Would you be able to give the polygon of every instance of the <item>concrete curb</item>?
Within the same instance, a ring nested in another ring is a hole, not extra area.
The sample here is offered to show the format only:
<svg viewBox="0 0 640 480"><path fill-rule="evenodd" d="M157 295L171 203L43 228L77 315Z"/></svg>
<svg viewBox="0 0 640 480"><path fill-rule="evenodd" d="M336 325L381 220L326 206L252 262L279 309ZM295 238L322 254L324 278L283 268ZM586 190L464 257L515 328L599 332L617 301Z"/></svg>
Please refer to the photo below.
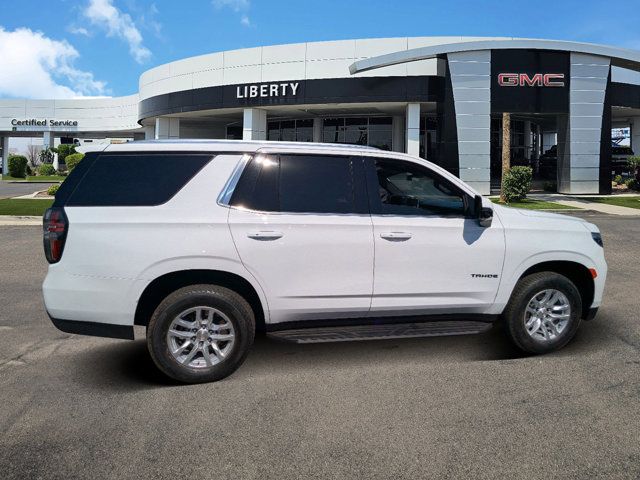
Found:
<svg viewBox="0 0 640 480"><path fill-rule="evenodd" d="M38 216L16 216L2 215L0 218L0 226L42 226L42 217Z"/></svg>
<svg viewBox="0 0 640 480"><path fill-rule="evenodd" d="M21 195L22 196L10 197L13 199L22 199L51 200L55 198L54 196L45 195L39 196L37 195L43 192L46 192L46 190L41 190L43 191L38 191L31 194Z"/></svg>

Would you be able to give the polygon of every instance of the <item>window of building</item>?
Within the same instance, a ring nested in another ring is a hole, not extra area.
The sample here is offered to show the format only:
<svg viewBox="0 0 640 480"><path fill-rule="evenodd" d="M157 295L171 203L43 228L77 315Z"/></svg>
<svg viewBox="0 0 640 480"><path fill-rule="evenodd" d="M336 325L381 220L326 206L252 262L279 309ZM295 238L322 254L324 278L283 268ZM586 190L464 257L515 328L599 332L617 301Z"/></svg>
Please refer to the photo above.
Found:
<svg viewBox="0 0 640 480"><path fill-rule="evenodd" d="M432 161L436 159L437 137L437 122L436 117L426 116L422 116L420 120L419 157Z"/></svg>
<svg viewBox="0 0 640 480"><path fill-rule="evenodd" d="M373 146L385 150L392 150L392 140L393 136L392 117L347 117L343 118L327 118L323 120L323 141L327 143L342 143Z"/></svg>
<svg viewBox="0 0 640 480"><path fill-rule="evenodd" d="M243 130L242 125L228 125L226 128L226 137L224 138L231 140L242 140L243 138Z"/></svg>
<svg viewBox="0 0 640 480"><path fill-rule="evenodd" d="M303 119L299 120L289 120L269 121L267 129L267 139L271 141L286 141L309 142L313 142L313 119Z"/></svg>

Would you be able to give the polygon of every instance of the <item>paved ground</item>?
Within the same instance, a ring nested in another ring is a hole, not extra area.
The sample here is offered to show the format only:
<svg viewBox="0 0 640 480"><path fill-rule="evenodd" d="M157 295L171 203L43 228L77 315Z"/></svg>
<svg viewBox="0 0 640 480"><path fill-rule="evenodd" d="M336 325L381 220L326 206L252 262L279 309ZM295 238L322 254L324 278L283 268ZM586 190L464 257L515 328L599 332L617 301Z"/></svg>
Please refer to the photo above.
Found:
<svg viewBox="0 0 640 480"><path fill-rule="evenodd" d="M37 191L45 190L54 183L36 183L20 182L22 183L3 181L0 180L0 198L8 198L33 193Z"/></svg>
<svg viewBox="0 0 640 480"><path fill-rule="evenodd" d="M26 478L280 478L470 478L577 479L640 478L640 328L638 317L640 218L591 216L603 231L610 271L605 303L596 321L584 324L575 340L561 352L543 357L523 357L496 331L477 336L297 346L259 339L244 366L224 382L195 386L178 386L164 380L154 369L141 339L133 342L70 336L55 330L45 317L39 289L45 271L39 227L0 227L0 290L3 306L0 316L0 474L3 479Z"/></svg>
<svg viewBox="0 0 640 480"><path fill-rule="evenodd" d="M633 216L640 216L640 209L595 202L588 200L594 195L570 196L562 194L536 194L528 196L540 200L554 202L563 205L581 209L590 210L594 212L614 215ZM631 196L626 194L620 196Z"/></svg>

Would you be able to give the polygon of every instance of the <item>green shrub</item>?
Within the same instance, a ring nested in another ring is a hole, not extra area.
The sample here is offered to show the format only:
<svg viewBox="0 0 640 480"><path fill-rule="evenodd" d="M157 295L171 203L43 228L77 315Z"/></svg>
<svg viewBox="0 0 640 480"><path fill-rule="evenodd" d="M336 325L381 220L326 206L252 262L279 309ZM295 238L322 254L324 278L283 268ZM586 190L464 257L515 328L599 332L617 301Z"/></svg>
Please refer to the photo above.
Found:
<svg viewBox="0 0 640 480"><path fill-rule="evenodd" d="M639 184L637 180L634 178L629 178L624 181L624 185L629 189L631 190L635 190L639 188Z"/></svg>
<svg viewBox="0 0 640 480"><path fill-rule="evenodd" d="M531 189L532 177L532 168L523 166L514 166L507 172L503 181L503 193L506 201L508 202L523 200Z"/></svg>
<svg viewBox="0 0 640 480"><path fill-rule="evenodd" d="M47 189L47 193L48 195L55 196L60 186L60 184L56 184L52 185Z"/></svg>
<svg viewBox="0 0 640 480"><path fill-rule="evenodd" d="M80 161L84 158L84 154L82 153L73 153L75 154L71 154L66 157L66 163L67 169L69 172L74 168L75 168Z"/></svg>
<svg viewBox="0 0 640 480"><path fill-rule="evenodd" d="M623 183L623 179L621 175L616 175L613 180L614 183L619 185Z"/></svg>
<svg viewBox="0 0 640 480"><path fill-rule="evenodd" d="M42 176L47 176L54 175L55 173L55 169L53 165L51 164L43 164L39 166L38 170L38 174Z"/></svg>
<svg viewBox="0 0 640 480"><path fill-rule="evenodd" d="M34 172L32 168L27 163L26 170L26 175L29 176L33 176L34 174Z"/></svg>
<svg viewBox="0 0 640 480"><path fill-rule="evenodd" d="M58 154L58 162L61 164L67 163L65 161L68 155L74 154L76 153L75 146L74 144L62 144L58 146L56 150Z"/></svg>
<svg viewBox="0 0 640 480"><path fill-rule="evenodd" d="M28 160L25 156L19 155L10 155L8 159L8 171L10 176L16 178L26 178Z"/></svg>

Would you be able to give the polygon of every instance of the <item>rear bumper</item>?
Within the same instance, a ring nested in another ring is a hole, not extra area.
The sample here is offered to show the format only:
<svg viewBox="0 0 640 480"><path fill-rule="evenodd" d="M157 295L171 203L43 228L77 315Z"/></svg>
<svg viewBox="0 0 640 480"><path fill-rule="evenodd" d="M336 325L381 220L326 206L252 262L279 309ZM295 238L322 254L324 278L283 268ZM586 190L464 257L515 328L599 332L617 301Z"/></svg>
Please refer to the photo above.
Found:
<svg viewBox="0 0 640 480"><path fill-rule="evenodd" d="M134 340L134 335L133 326L109 324L93 322L76 321L57 319L49 315L49 317L56 328L66 333L102 337L123 339Z"/></svg>

